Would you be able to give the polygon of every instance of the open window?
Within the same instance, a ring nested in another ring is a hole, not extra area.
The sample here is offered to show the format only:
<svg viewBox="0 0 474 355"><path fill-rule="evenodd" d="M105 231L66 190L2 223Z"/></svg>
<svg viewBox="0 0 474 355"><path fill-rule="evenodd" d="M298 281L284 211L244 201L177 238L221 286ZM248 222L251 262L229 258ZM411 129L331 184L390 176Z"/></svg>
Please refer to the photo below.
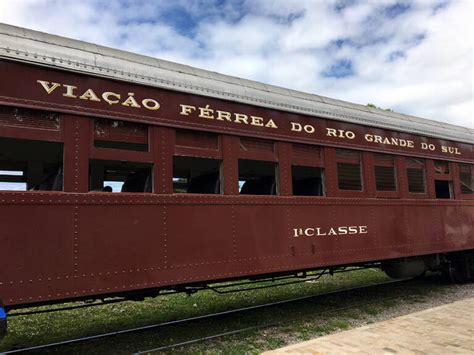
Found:
<svg viewBox="0 0 474 355"><path fill-rule="evenodd" d="M173 156L173 193L180 193L213 194L221 194L221 161L216 159L181 156Z"/></svg>
<svg viewBox="0 0 474 355"><path fill-rule="evenodd" d="M277 163L268 161L253 160L245 159L239 159L239 194L262 195L278 195L278 189L276 175Z"/></svg>
<svg viewBox="0 0 474 355"><path fill-rule="evenodd" d="M152 164L115 161L92 160L90 163L90 192L112 192L147 193L153 192L152 181Z"/></svg>
<svg viewBox="0 0 474 355"><path fill-rule="evenodd" d="M0 138L0 190L12 190L23 191L30 190L53 191L63 191L63 143L55 142L6 138Z"/></svg>
<svg viewBox="0 0 474 355"><path fill-rule="evenodd" d="M318 167L298 166L292 165L292 177L293 195L298 196L324 196L324 192L323 173L324 169Z"/></svg>
<svg viewBox="0 0 474 355"><path fill-rule="evenodd" d="M460 186L461 194L468 195L473 195L474 193L474 165L470 164L459 164L459 172Z"/></svg>
<svg viewBox="0 0 474 355"><path fill-rule="evenodd" d="M450 170L449 162L445 161L441 161L435 160L434 163L434 169L435 181L434 179L435 187L435 193L437 199L449 199L454 198L452 182L452 176Z"/></svg>

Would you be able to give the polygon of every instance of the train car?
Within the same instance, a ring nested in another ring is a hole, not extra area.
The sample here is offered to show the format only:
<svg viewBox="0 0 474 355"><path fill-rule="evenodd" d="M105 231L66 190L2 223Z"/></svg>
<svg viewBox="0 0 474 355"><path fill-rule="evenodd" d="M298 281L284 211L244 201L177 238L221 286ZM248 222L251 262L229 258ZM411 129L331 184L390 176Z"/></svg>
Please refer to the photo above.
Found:
<svg viewBox="0 0 474 355"><path fill-rule="evenodd" d="M309 270L334 269L348 265L381 265L391 277L417 276L428 270L444 270L460 282L473 276L474 220L474 130L466 128L259 83L87 43L7 25L0 25L0 318L5 329L6 311L20 307L91 298L98 299L116 295L135 297L224 280L257 278L263 275L288 275Z"/></svg>

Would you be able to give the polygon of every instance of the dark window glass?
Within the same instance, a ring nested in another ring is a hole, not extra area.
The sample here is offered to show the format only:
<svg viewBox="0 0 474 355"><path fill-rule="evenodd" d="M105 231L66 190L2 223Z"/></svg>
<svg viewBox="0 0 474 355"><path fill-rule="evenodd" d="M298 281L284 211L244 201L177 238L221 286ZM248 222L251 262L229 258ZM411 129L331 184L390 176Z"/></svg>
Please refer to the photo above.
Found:
<svg viewBox="0 0 474 355"><path fill-rule="evenodd" d="M178 193L215 194L221 194L221 181L220 171L221 161L216 159L189 157L182 156L173 156L173 192Z"/></svg>
<svg viewBox="0 0 474 355"><path fill-rule="evenodd" d="M464 194L473 194L474 192L474 170L472 165L466 164L460 164L459 167L459 173L460 181L461 193Z"/></svg>
<svg viewBox="0 0 474 355"><path fill-rule="evenodd" d="M340 190L347 190L362 191L361 168L360 164L348 163L337 163L338 185Z"/></svg>
<svg viewBox="0 0 474 355"><path fill-rule="evenodd" d="M292 166L292 175L293 195L298 196L324 196L323 173L323 169L319 168L303 166Z"/></svg>
<svg viewBox="0 0 474 355"><path fill-rule="evenodd" d="M253 160L241 159L239 161L239 194L264 195L277 195L278 191L276 175L277 164L273 162Z"/></svg>
<svg viewBox="0 0 474 355"><path fill-rule="evenodd" d="M58 191L63 191L63 143L17 139L0 138L0 190L20 190L24 191L29 190Z"/></svg>
<svg viewBox="0 0 474 355"><path fill-rule="evenodd" d="M375 166L376 189L379 191L396 191L396 186L395 169L394 167L380 166Z"/></svg>

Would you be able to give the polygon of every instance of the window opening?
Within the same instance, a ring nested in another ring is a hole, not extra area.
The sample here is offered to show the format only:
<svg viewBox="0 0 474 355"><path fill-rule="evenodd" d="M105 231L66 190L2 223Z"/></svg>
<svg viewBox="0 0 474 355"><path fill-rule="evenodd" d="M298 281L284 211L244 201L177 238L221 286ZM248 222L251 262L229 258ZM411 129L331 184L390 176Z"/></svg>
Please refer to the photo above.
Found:
<svg viewBox="0 0 474 355"><path fill-rule="evenodd" d="M90 191L95 192L119 192L142 193L149 193L153 191L152 184L152 168L151 164L127 162L111 161L91 160L90 165Z"/></svg>
<svg viewBox="0 0 474 355"><path fill-rule="evenodd" d="M464 194L473 194L474 192L474 165L464 164L459 164L459 173L460 183L461 193Z"/></svg>
<svg viewBox="0 0 474 355"><path fill-rule="evenodd" d="M266 161L239 159L239 194L264 195L278 195L278 190L276 176L277 163Z"/></svg>
<svg viewBox="0 0 474 355"><path fill-rule="evenodd" d="M408 188L410 193L426 193L425 180L425 164L424 160L414 159L408 158L406 161L407 168L407 172Z"/></svg>
<svg viewBox="0 0 474 355"><path fill-rule="evenodd" d="M178 193L216 194L221 194L221 161L216 159L179 156L173 156L173 192Z"/></svg>
<svg viewBox="0 0 474 355"><path fill-rule="evenodd" d="M292 175L293 195L298 196L324 196L324 190L323 175L324 169L320 168L304 166L292 166Z"/></svg>
<svg viewBox="0 0 474 355"><path fill-rule="evenodd" d="M435 180L435 186L436 198L439 199L449 199L453 198L451 181L443 180Z"/></svg>
<svg viewBox="0 0 474 355"><path fill-rule="evenodd" d="M0 138L0 190L7 190L24 191L31 190L54 191L63 191L63 143L17 139Z"/></svg>
<svg viewBox="0 0 474 355"><path fill-rule="evenodd" d="M434 161L434 166L436 175L437 174L449 174L450 172L449 167L449 163L446 161Z"/></svg>
<svg viewBox="0 0 474 355"><path fill-rule="evenodd" d="M148 128L146 125L138 123L115 120L103 119L95 119L94 124L94 146L101 148L116 149L138 151L148 151Z"/></svg>

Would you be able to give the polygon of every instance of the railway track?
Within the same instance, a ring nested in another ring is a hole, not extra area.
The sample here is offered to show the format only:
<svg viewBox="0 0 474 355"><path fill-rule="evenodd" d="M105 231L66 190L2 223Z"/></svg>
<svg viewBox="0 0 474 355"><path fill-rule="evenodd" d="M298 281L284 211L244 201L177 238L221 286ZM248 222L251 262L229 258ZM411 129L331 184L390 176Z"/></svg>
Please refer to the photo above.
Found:
<svg viewBox="0 0 474 355"><path fill-rule="evenodd" d="M332 296L339 296L345 293L349 293L363 290L369 292L369 290L379 288L390 285L408 283L414 279L402 279L379 283L341 289L278 301L251 306L230 310L165 322L99 334L91 336L77 338L35 346L12 350L1 353L6 355L10 354L40 351L81 343L127 334L136 333L170 326L181 325L198 321L211 319L230 315L234 315L260 309L295 303L302 301L323 299ZM276 323L269 324L265 324L242 328L198 338L166 345L147 350L140 350L133 353L135 354L143 354L157 352L208 340L257 329L261 329L276 326ZM374 300L331 309L319 314L327 314L381 302L380 297ZM402 293L392 296L383 298L383 300L395 299L401 297Z"/></svg>

